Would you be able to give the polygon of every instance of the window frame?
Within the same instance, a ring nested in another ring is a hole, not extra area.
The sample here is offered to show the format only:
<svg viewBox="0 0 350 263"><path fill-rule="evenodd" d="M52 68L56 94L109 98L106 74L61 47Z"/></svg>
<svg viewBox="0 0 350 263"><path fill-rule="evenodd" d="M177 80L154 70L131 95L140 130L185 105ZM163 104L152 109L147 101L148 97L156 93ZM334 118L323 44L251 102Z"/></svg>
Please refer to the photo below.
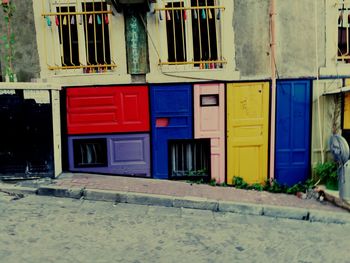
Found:
<svg viewBox="0 0 350 263"><path fill-rule="evenodd" d="M52 43L48 42L47 44L51 44L54 48L54 52L50 52L46 51L47 61L47 66L49 71L62 72L62 71L72 73L70 74L91 73L96 73L94 72L90 72L85 69L89 68L98 69L97 65L90 63L91 68L87 62L87 57L88 47L86 47L86 37L85 32L84 17L78 17L84 15L76 15L77 34L78 40L78 46L79 60L80 64L79 68L64 68L61 57L62 55L61 49L60 38L58 27L55 23L55 16L48 16L51 21L51 25L48 33L46 33L45 41L50 41L51 37ZM49 13L58 13L56 8L63 7L75 7L75 12L83 12L83 3L91 3L100 4L99 0L94 2L93 0L88 1L82 0L50 0L49 4ZM111 67L106 71L114 71L117 66L115 62L116 60L113 47L113 41L111 33L111 21L112 17L109 12L108 17L109 21L108 28L109 47L110 53L110 59L112 67ZM107 4L107 11L112 12L110 5ZM82 19L82 24L78 23L79 19ZM42 11L45 13L45 10Z"/></svg>
<svg viewBox="0 0 350 263"><path fill-rule="evenodd" d="M342 2L346 2L350 8L350 0L325 0L325 29L326 27L325 36L325 46L326 50L325 59L325 65L320 67L319 72L321 76L345 76L349 75L350 63L345 63L338 59L338 31L339 7ZM344 19L348 19L347 17Z"/></svg>
<svg viewBox="0 0 350 263"><path fill-rule="evenodd" d="M205 68L205 64L211 64L210 61L202 60L202 66L195 66L194 55L193 34L192 11L191 0L159 0L154 13L155 25L158 30L158 49L160 50L158 66L162 68L162 71L168 72L179 71L185 71L192 70L190 71L217 70L221 70L227 66L227 60L225 57L225 50L223 41L224 9L220 8L221 16L220 20L217 20L216 15L212 18L215 19L216 25L217 56L218 57L217 61L222 61L221 67L209 68L211 67ZM166 14L164 9L167 4L172 3L183 2L187 18L185 22L186 54L187 61L178 63L176 62L168 62L168 45L166 23ZM224 6L220 0L214 0L214 6ZM158 19L161 11L162 20ZM217 13L217 8L213 9L210 9ZM202 8L198 8L200 11Z"/></svg>

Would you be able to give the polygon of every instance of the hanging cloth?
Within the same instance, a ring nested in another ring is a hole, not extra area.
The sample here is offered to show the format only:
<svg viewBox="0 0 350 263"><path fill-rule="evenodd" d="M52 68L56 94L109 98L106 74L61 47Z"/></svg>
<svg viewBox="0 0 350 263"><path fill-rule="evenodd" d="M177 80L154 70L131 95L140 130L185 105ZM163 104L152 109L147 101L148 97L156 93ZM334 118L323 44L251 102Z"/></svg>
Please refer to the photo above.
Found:
<svg viewBox="0 0 350 263"><path fill-rule="evenodd" d="M97 24L99 25L103 24L102 23L101 19L99 15L97 15Z"/></svg>
<svg viewBox="0 0 350 263"><path fill-rule="evenodd" d="M71 19L71 25L74 25L75 23L75 16L73 15Z"/></svg>
<svg viewBox="0 0 350 263"><path fill-rule="evenodd" d="M105 24L109 24L109 21L108 14L105 14L104 18L105 22Z"/></svg>
<svg viewBox="0 0 350 263"><path fill-rule="evenodd" d="M206 19L206 13L204 9L202 9L202 19Z"/></svg>
<svg viewBox="0 0 350 263"><path fill-rule="evenodd" d="M159 20L163 20L162 13L163 12L159 11Z"/></svg>
<svg viewBox="0 0 350 263"><path fill-rule="evenodd" d="M167 20L170 21L171 19L170 12L167 10L166 12Z"/></svg>
<svg viewBox="0 0 350 263"><path fill-rule="evenodd" d="M63 18L63 22L62 23L63 25L67 25L67 17L65 15Z"/></svg>
<svg viewBox="0 0 350 263"><path fill-rule="evenodd" d="M218 9L217 18L217 20L220 20L221 18L221 11L222 10Z"/></svg>
<svg viewBox="0 0 350 263"><path fill-rule="evenodd" d="M90 14L88 22L89 24L93 24L93 16L91 15Z"/></svg>
<svg viewBox="0 0 350 263"><path fill-rule="evenodd" d="M49 25L49 28L52 24L50 18L51 17L46 16L45 19L48 27Z"/></svg>
<svg viewBox="0 0 350 263"><path fill-rule="evenodd" d="M197 13L196 9L195 11L194 9L193 15L194 19L197 19L198 18Z"/></svg>
<svg viewBox="0 0 350 263"><path fill-rule="evenodd" d="M210 9L208 9L208 18L211 19L212 19L212 14Z"/></svg>
<svg viewBox="0 0 350 263"><path fill-rule="evenodd" d="M183 19L186 20L187 20L187 13L185 9L183 12Z"/></svg>
<svg viewBox="0 0 350 263"><path fill-rule="evenodd" d="M55 16L55 23L58 27L59 25L59 20L58 16Z"/></svg>

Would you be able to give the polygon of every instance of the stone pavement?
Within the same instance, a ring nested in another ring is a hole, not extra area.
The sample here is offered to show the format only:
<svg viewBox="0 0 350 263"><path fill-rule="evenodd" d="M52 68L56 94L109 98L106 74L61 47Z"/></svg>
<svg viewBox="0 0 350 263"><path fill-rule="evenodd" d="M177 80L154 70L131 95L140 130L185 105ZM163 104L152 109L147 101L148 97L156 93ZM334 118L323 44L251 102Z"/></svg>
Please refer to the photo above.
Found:
<svg viewBox="0 0 350 263"><path fill-rule="evenodd" d="M31 195L14 201L7 195L0 193L0 263L64 263L68 262L81 263L148 263L192 263L271 262L291 262L296 263L327 262L350 262L350 224L329 224L232 213L225 213L182 208L152 206L105 202Z"/></svg>
<svg viewBox="0 0 350 263"><path fill-rule="evenodd" d="M56 179L42 179L35 181L23 181L9 188L7 184L0 184L0 190L11 192L30 193L35 193L41 195L47 195L80 199L110 201L117 203L129 203L134 204L192 208L198 209L245 214L261 215L284 218L337 223L350 223L350 215L347 211L328 202L321 202L313 198L309 199L302 199L292 195L236 189L232 187L221 187L202 184L192 184L187 182L164 180L137 178L94 174L72 173L64 173Z"/></svg>

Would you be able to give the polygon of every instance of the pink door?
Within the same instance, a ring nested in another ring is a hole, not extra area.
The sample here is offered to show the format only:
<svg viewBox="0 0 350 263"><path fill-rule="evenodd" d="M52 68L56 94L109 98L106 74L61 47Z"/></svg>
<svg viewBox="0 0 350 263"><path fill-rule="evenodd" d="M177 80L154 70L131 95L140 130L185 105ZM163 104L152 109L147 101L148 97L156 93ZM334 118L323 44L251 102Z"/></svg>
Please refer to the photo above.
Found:
<svg viewBox="0 0 350 263"><path fill-rule="evenodd" d="M194 86L194 112L195 134L195 138L211 138L211 178L216 180L219 184L225 182L225 103L225 99L224 84L199 84Z"/></svg>

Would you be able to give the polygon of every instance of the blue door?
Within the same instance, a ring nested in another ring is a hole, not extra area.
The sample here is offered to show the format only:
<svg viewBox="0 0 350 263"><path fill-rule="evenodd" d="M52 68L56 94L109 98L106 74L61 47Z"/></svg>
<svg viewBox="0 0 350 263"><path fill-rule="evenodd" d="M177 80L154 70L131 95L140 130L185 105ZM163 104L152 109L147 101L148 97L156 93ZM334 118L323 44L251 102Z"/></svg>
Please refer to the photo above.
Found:
<svg viewBox="0 0 350 263"><path fill-rule="evenodd" d="M310 167L310 112L311 84L309 80L295 80L293 81L281 81L277 83L276 128L276 151L275 176L278 183L291 186L299 182L303 182L309 177Z"/></svg>
<svg viewBox="0 0 350 263"><path fill-rule="evenodd" d="M168 141L176 139L193 139L193 121L192 119L193 113L192 89L191 85L175 85L155 85L151 86L151 111L152 131L153 177L160 179L167 179L169 174L168 167L169 158L168 147Z"/></svg>

